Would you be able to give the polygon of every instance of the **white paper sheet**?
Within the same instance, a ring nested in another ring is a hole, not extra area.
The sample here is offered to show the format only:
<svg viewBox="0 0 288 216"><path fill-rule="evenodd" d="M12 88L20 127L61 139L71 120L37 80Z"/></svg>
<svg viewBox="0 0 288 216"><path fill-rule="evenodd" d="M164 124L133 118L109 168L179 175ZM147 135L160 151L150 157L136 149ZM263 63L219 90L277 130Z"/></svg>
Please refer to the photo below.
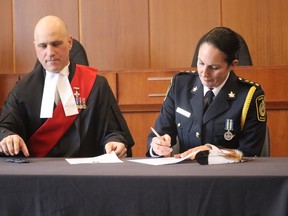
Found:
<svg viewBox="0 0 288 216"><path fill-rule="evenodd" d="M197 152L193 152L187 155L186 157L182 158L166 157L154 158L138 159L130 160L128 161L135 162L151 165L162 165L175 164L185 160L193 155L197 154L200 151L195 151Z"/></svg>
<svg viewBox="0 0 288 216"><path fill-rule="evenodd" d="M91 163L89 164L98 163L123 163L123 161L119 159L114 151L113 152L104 154L96 157L82 158L73 158L65 159L68 163L73 164L84 164Z"/></svg>

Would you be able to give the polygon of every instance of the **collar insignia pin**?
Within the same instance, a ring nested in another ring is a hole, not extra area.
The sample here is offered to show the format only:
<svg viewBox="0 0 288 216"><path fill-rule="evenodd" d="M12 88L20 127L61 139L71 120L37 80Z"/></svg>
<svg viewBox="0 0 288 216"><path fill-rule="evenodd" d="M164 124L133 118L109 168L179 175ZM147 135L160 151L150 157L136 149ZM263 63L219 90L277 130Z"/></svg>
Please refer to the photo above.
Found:
<svg viewBox="0 0 288 216"><path fill-rule="evenodd" d="M198 89L197 85L196 87L195 85L192 90L192 92L194 92L195 93Z"/></svg>
<svg viewBox="0 0 288 216"><path fill-rule="evenodd" d="M231 98L235 98L235 93L231 91L231 92L228 94L229 98L233 99Z"/></svg>

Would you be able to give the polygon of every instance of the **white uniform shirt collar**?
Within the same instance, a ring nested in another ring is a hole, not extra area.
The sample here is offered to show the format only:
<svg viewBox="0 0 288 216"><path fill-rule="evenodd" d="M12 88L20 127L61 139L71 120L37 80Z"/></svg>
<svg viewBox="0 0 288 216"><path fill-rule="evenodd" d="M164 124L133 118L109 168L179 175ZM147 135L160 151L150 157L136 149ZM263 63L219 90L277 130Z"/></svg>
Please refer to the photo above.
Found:
<svg viewBox="0 0 288 216"><path fill-rule="evenodd" d="M225 79L223 83L222 81L222 85L221 83L218 87L213 88L213 90L212 90L216 98L217 95L225 84L228 79L228 78L230 74L230 72L228 72L226 79ZM210 90L210 88L207 88L209 87L203 85L203 92L204 90L203 94L204 93L203 95L205 95L208 90Z"/></svg>

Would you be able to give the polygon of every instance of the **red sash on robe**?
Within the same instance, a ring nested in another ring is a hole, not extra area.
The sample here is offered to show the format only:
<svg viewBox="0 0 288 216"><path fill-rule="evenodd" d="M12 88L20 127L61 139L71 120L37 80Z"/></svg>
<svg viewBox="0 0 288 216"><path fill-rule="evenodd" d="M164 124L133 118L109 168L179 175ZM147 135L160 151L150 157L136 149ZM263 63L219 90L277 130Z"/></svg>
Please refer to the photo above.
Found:
<svg viewBox="0 0 288 216"><path fill-rule="evenodd" d="M28 142L29 143L28 147L31 156L38 157L45 157L50 151L54 147L69 128L79 114L78 114L71 116L65 116L64 108L61 101L54 110L52 118L47 119L43 125L31 136ZM97 75L97 69L84 66L80 65L76 65L75 73L71 82L71 87L78 87L79 89L80 97L87 99L90 93L96 79ZM80 114L81 109L79 110Z"/></svg>

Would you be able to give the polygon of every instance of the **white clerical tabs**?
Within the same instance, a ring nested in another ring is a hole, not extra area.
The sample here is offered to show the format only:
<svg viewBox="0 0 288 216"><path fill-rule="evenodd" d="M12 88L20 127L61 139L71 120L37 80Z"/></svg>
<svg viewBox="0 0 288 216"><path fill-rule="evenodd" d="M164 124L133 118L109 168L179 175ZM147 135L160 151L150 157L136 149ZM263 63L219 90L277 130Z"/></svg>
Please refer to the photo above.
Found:
<svg viewBox="0 0 288 216"><path fill-rule="evenodd" d="M40 115L40 118L52 118L54 106L54 102L57 83L58 82L59 74L46 71L43 94L42 99Z"/></svg>
<svg viewBox="0 0 288 216"><path fill-rule="evenodd" d="M67 75L60 73L57 85L57 89L59 93L63 105L64 111L66 116L69 116L74 115L79 113L77 107L72 89Z"/></svg>

